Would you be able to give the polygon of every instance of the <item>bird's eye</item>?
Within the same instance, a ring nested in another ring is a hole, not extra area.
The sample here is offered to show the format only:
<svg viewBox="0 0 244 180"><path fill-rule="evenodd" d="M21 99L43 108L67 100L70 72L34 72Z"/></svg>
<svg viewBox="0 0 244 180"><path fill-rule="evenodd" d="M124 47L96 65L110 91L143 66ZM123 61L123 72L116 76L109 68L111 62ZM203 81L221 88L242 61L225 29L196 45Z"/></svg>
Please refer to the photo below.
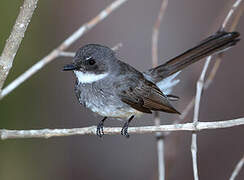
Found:
<svg viewBox="0 0 244 180"><path fill-rule="evenodd" d="M88 61L89 65L93 65L97 62L93 59L89 59Z"/></svg>
<svg viewBox="0 0 244 180"><path fill-rule="evenodd" d="M86 58L88 64L91 65L93 65L97 62L91 57L87 57L89 58Z"/></svg>

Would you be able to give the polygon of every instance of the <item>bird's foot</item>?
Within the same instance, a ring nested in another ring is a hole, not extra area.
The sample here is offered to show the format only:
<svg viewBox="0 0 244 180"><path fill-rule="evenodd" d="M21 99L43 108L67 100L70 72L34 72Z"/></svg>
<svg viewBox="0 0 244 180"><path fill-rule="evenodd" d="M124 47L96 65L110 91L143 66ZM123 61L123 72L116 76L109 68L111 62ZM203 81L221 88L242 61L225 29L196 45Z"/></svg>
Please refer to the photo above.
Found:
<svg viewBox="0 0 244 180"><path fill-rule="evenodd" d="M131 137L130 136L128 132L128 130L129 124L134 117L134 116L135 115L131 116L127 122L125 122L123 126L121 131L121 135L125 136L127 138Z"/></svg>
<svg viewBox="0 0 244 180"><path fill-rule="evenodd" d="M97 131L96 132L97 136L102 137L104 135L103 128L103 124L104 123L100 122L99 123L97 126Z"/></svg>
<svg viewBox="0 0 244 180"><path fill-rule="evenodd" d="M105 118L101 120L97 126L97 131L96 132L97 136L102 137L104 134L103 128L104 126L104 121L105 121L107 117L105 117Z"/></svg>
<svg viewBox="0 0 244 180"><path fill-rule="evenodd" d="M126 136L124 137L128 138L131 136L128 134L128 130L129 124L127 121L123 126L121 131L121 135Z"/></svg>

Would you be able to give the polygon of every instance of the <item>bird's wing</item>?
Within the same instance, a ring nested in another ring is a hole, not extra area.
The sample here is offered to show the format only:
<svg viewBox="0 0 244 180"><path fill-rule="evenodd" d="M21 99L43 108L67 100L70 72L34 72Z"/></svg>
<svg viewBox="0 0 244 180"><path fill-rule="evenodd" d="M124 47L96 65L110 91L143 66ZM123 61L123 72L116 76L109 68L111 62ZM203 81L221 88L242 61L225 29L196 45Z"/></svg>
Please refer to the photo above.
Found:
<svg viewBox="0 0 244 180"><path fill-rule="evenodd" d="M125 83L124 84L122 80L121 82L123 83L119 83L119 85L117 89L119 91L118 95L123 102L129 105L135 109L139 111L147 113L151 113L152 109L154 111L162 111L170 113L176 113L180 114L170 103L166 95L163 94L157 86L153 83L145 79L143 76L138 78L132 78L134 77L128 78L128 75Z"/></svg>

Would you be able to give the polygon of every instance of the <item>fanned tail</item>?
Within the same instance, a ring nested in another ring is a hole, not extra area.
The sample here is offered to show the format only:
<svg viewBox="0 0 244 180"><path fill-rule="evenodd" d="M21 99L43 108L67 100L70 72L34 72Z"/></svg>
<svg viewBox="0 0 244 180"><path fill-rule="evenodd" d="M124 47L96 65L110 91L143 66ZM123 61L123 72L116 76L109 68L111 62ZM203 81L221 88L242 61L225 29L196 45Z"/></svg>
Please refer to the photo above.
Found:
<svg viewBox="0 0 244 180"><path fill-rule="evenodd" d="M160 83L163 79L168 77L188 66L193 63L194 63L203 58L223 51L235 45L240 39L238 39L239 35L241 35L237 32L232 32L218 31L218 32L211 36L207 38L196 46L186 51L178 56L155 68L150 69L146 72L144 74L147 79L149 79L155 83Z"/></svg>

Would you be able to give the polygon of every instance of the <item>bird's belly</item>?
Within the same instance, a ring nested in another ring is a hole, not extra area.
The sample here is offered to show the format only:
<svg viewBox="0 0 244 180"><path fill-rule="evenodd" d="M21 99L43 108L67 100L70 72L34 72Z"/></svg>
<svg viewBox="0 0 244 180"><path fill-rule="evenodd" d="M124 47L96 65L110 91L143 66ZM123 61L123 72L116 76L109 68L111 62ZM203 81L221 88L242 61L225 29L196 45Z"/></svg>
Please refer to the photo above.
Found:
<svg viewBox="0 0 244 180"><path fill-rule="evenodd" d="M84 105L92 111L102 116L109 117L124 119L128 119L129 118L133 115L138 117L143 113L139 111L138 111L127 104L121 101L120 99L111 89L99 88L94 85L87 85L77 84L76 90L76 94L80 103Z"/></svg>
<svg viewBox="0 0 244 180"><path fill-rule="evenodd" d="M125 104L125 107L117 106L108 104L99 106L97 105L99 104L95 104L95 106L92 102L92 104L87 103L86 105L89 109L98 114L102 116L117 118L126 119L130 118L133 115L137 117L143 114L142 113L142 112L136 110L136 109L129 107Z"/></svg>

